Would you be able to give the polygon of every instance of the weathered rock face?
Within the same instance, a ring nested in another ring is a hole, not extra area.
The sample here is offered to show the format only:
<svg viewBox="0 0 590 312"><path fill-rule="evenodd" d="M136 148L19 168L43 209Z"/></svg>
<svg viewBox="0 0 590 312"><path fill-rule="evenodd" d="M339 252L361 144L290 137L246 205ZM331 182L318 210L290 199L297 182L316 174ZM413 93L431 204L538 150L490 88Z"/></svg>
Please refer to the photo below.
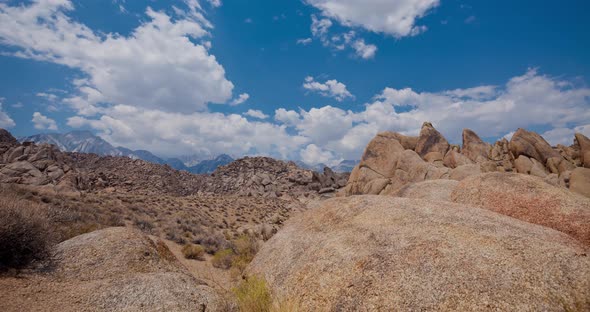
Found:
<svg viewBox="0 0 590 312"><path fill-rule="evenodd" d="M451 197L452 201L459 203L480 207L524 221L549 227L570 235L584 244L590 247L590 199L581 196L562 188L551 185L539 178L522 174L506 173L488 173L464 179L453 191Z"/></svg>
<svg viewBox="0 0 590 312"><path fill-rule="evenodd" d="M587 137L580 133L576 133L575 135L575 139L580 149L579 152L581 163L585 168L590 168L590 141Z"/></svg>
<svg viewBox="0 0 590 312"><path fill-rule="evenodd" d="M447 151L449 150L450 146L447 140L433 127L431 123L425 122L422 127L418 141L415 150L421 157L423 157L432 152L437 152L442 155L446 155Z"/></svg>
<svg viewBox="0 0 590 312"><path fill-rule="evenodd" d="M489 154L491 153L492 147L490 144L484 142L480 138L476 133L469 129L464 129L462 135L463 144L461 152L465 156L472 161L477 163L481 163L489 160Z"/></svg>
<svg viewBox="0 0 590 312"><path fill-rule="evenodd" d="M590 168L583 168L579 167L572 171L569 180L569 187L572 192L578 193L586 197L590 198Z"/></svg>
<svg viewBox="0 0 590 312"><path fill-rule="evenodd" d="M454 189L459 183L459 181L443 179L432 180L409 184L403 187L393 194L392 195L398 197L433 200L446 201L451 201L451 194Z"/></svg>
<svg viewBox="0 0 590 312"><path fill-rule="evenodd" d="M558 311L568 307L590 308L590 257L585 256L587 249L565 234L474 207L416 199L393 198L384 196L357 196L327 200L320 208L308 211L288 221L285 227L266 243L250 265L249 271L264 276L276 295L300 299L303 311L405 311L414 310L447 311L493 310L508 311Z"/></svg>
<svg viewBox="0 0 590 312"><path fill-rule="evenodd" d="M449 168L456 168L460 166L473 164L473 161L468 158L464 155L453 150L449 150L445 156L443 162L444 166L448 167Z"/></svg>

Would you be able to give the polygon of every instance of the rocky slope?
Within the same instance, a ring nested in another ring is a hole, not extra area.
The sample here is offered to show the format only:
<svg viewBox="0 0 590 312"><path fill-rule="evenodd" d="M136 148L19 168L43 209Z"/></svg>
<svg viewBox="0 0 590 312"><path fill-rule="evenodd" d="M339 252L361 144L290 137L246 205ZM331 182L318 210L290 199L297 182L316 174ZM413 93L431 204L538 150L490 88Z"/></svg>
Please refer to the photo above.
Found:
<svg viewBox="0 0 590 312"><path fill-rule="evenodd" d="M0 279L0 284L3 290L0 295L3 311L223 311L223 301L220 295L210 287L190 275L160 240L153 240L139 231L121 227L101 230L75 237L58 245L54 253L54 261L49 271L43 275L24 275L17 279L7 278Z"/></svg>
<svg viewBox="0 0 590 312"><path fill-rule="evenodd" d="M554 185L560 185L586 196L590 195L588 188L590 176L588 161L584 157L590 150L590 140L581 134L576 134L574 144L568 147L560 145L552 148L539 134L521 129L517 130L510 141L503 139L492 145L482 141L474 132L468 129L463 130L463 147L450 145L444 137L429 123L424 123L420 135L416 137L405 136L398 133L384 132L377 135L367 146L360 162L353 171L344 191L344 195L364 194L394 194L407 184L430 180L443 179L462 180L469 176L476 175L487 172L514 172L536 176Z"/></svg>
<svg viewBox="0 0 590 312"><path fill-rule="evenodd" d="M338 311L470 311L488 310L509 311L560 311L567 310L584 311L590 308L590 258L586 247L563 233L471 206L438 201L396 198L385 196L355 196L328 200L320 207L293 218L261 250L249 268L250 273L264 276L278 296L300 299L303 310Z"/></svg>

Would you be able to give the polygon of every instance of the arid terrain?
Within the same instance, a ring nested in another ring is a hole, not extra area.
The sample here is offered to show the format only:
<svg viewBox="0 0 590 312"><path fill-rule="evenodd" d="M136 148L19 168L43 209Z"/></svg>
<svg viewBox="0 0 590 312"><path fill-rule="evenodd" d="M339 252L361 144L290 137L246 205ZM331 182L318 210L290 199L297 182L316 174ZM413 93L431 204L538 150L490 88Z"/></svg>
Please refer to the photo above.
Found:
<svg viewBox="0 0 590 312"><path fill-rule="evenodd" d="M468 129L464 130L462 146L451 145L430 123L425 123L419 136L413 137L391 132L379 133L367 146L361 161L350 174L336 174L328 168L319 173L297 167L294 163L262 157L244 158L217 169L212 175L195 175L169 167L124 157L62 152L47 144L18 143L7 130L0 130L0 237L1 251L0 302L3 311L389 311L393 310L450 311L589 311L590 307L590 139L577 133L571 146L551 146L538 134L520 129L511 137L489 145Z"/></svg>

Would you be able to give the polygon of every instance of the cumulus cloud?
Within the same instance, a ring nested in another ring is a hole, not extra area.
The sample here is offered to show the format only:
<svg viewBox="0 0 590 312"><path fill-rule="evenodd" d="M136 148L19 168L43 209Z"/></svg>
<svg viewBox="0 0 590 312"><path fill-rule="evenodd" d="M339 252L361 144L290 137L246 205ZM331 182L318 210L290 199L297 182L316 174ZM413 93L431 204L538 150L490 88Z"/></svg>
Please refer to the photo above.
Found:
<svg viewBox="0 0 590 312"><path fill-rule="evenodd" d="M230 105L234 106L239 105L247 101L250 97L251 96L247 93L242 93L235 99L231 101Z"/></svg>
<svg viewBox="0 0 590 312"><path fill-rule="evenodd" d="M308 144L305 148L301 150L300 155L303 162L314 165L320 164L324 164L330 166L338 164L341 160L335 159L335 155L331 152L323 149L314 144Z"/></svg>
<svg viewBox="0 0 590 312"><path fill-rule="evenodd" d="M0 128L10 128L15 126L16 124L12 118L4 111L2 107L4 99L5 98L0 97Z"/></svg>
<svg viewBox="0 0 590 312"><path fill-rule="evenodd" d="M148 19L127 35L97 33L85 25L71 19L68 15L75 7L70 0L38 0L26 5L11 6L0 2L0 43L17 48L13 56L51 62L78 69L87 76L76 85L80 92L65 101L84 114L97 114L104 103L123 104L172 112L181 111L187 113L206 109L208 103L224 103L232 97L233 84L225 78L225 70L209 52L206 38L210 35L208 29L212 27L205 17L199 2L195 0L186 0L187 12L176 8L176 16L170 16L163 12L155 11L148 7L145 13ZM213 6L221 5L220 1L210 1Z"/></svg>
<svg viewBox="0 0 590 312"><path fill-rule="evenodd" d="M304 45L304 46L309 44L314 40L311 38L304 38L302 39L298 39L296 42L297 44Z"/></svg>
<svg viewBox="0 0 590 312"><path fill-rule="evenodd" d="M426 30L426 26L417 26L416 21L428 13L433 8L439 5L440 0L394 0L390 1L376 0L306 0L306 2L320 10L324 16L337 21L345 26L354 27L360 27L373 32L380 33L384 33L398 38L416 35Z"/></svg>
<svg viewBox="0 0 590 312"><path fill-rule="evenodd" d="M34 112L33 115L32 121L34 125L34 128L40 130L54 130L54 131L58 130L57 124L56 124L55 120L52 119L45 116L38 112Z"/></svg>
<svg viewBox="0 0 590 312"><path fill-rule="evenodd" d="M118 105L109 109L107 113L98 118L93 119L80 116L76 116L68 119L68 125L75 128L84 127L89 127L98 131L102 137L113 144L135 149L146 149L160 155L167 156L189 155L195 153L202 153L214 155L225 153L240 155L268 155L279 158L296 158L300 146L309 142L309 139L300 135L287 133L286 126L265 122L251 122L242 116L234 114L225 115L220 113L198 112L190 114L172 113L155 110L138 109L132 106ZM153 125L148 128L144 125Z"/></svg>
<svg viewBox="0 0 590 312"><path fill-rule="evenodd" d="M275 111L275 120L279 122L288 126L293 126L300 122L300 114L297 112L293 110L287 110L283 108L280 108Z"/></svg>
<svg viewBox="0 0 590 312"><path fill-rule="evenodd" d="M313 77L309 76L305 78L303 86L304 89L312 92L316 92L320 94L325 97L330 97L335 99L340 102L348 98L355 98L347 89L346 85L336 80L328 80L323 83L316 81Z"/></svg>
<svg viewBox="0 0 590 312"><path fill-rule="evenodd" d="M262 111L258 110L253 110L251 109L244 113L244 115L259 119L267 119L269 116L263 113Z"/></svg>
<svg viewBox="0 0 590 312"><path fill-rule="evenodd" d="M314 38L316 38L321 42L323 46L327 47L335 51L341 51L349 48L353 50L356 56L365 59L369 59L375 56L377 49L376 45L365 43L364 39L358 37L356 31L350 31L342 33L330 34L330 29L333 24L331 20L327 18L319 18L312 14L311 32ZM311 43L311 38L306 39Z"/></svg>
<svg viewBox="0 0 590 312"><path fill-rule="evenodd" d="M375 54L376 54L377 48L375 45L371 44L366 44L364 40L362 39L358 39L352 43L352 46L356 52L356 55L364 59L369 59L374 58Z"/></svg>

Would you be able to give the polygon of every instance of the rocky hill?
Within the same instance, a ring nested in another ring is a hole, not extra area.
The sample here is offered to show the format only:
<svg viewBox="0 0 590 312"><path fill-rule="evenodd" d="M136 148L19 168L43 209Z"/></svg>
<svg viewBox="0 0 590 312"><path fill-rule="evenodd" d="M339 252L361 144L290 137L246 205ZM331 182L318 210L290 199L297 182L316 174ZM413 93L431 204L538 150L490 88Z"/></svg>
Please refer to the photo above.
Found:
<svg viewBox="0 0 590 312"><path fill-rule="evenodd" d="M328 169L321 173L299 168L295 164L263 157L244 158L219 168L211 175L197 175L184 171L176 170L169 166L133 158L118 156L100 156L96 154L60 151L55 145L43 144L38 145L32 142L18 143L10 133L4 130L0 141L0 182L37 186L56 191L94 191L107 190L117 192L129 192L146 195L155 194L184 196L194 194L232 194L244 196L257 196L290 199L313 197L333 193L346 184L348 174L337 174ZM211 163L207 170L231 159L227 157L221 157L218 161Z"/></svg>

